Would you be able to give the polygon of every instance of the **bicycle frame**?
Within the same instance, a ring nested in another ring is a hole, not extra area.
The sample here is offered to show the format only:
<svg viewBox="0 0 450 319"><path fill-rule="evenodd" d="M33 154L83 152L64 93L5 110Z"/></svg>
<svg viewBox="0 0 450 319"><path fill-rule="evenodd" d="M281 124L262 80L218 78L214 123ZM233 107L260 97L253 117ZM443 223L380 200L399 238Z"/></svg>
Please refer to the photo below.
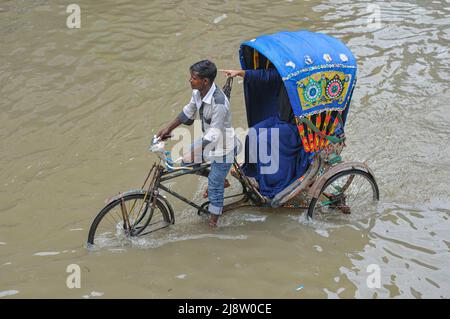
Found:
<svg viewBox="0 0 450 319"><path fill-rule="evenodd" d="M155 182L152 188L157 191L161 189L166 192L200 211L207 213L207 210L196 204L190 200L181 195L165 186L162 183L169 180L186 175L195 174L195 173L210 167L209 163L199 165L199 166L186 171L172 171L164 170L164 167L161 165L158 166L162 168L160 172L159 176L156 177Z"/></svg>

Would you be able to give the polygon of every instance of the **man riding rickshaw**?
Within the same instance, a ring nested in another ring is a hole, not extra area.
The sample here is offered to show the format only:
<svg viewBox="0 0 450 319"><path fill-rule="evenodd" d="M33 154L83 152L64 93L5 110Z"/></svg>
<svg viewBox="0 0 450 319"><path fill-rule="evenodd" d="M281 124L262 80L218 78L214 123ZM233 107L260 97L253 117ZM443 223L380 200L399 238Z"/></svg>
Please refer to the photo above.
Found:
<svg viewBox="0 0 450 319"><path fill-rule="evenodd" d="M357 216L372 212L380 196L373 172L365 163L342 161L340 154L345 144L344 130L351 99L356 82L357 63L351 51L339 40L325 34L306 31L296 31L265 35L243 43L240 48L239 55L242 70L222 70L228 77L223 91L229 101L233 76L244 77L245 104L249 131L245 144L245 162L241 165L234 159L232 166L233 176L241 183L242 193L225 196L225 200L236 197L241 198L220 208L220 213L246 206L252 206L276 208L281 207L307 211L308 218L332 218L336 216ZM164 185L165 181L185 175L202 172L211 167L211 162L193 163L176 163L171 159L163 141L167 135L165 131L152 141L150 150L158 155L160 161L152 167L141 189L129 191L111 198L92 224L88 240L91 245L102 232L98 230L105 216L116 213L119 222L114 226L126 237L141 236L166 227L175 222L175 215L171 205L162 193L170 194L197 209L199 215L214 213L216 205L208 201L198 205Z"/></svg>

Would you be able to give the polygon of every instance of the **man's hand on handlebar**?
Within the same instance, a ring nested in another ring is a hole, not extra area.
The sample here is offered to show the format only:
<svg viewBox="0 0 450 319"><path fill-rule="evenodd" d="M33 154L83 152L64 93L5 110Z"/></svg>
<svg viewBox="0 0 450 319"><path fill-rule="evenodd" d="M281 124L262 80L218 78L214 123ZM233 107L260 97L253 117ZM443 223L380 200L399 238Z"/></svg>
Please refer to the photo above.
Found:
<svg viewBox="0 0 450 319"><path fill-rule="evenodd" d="M164 127L165 128L160 129L156 135L156 137L162 139L160 140L165 140L171 137L171 132L180 125L183 123L181 121L178 116L173 121Z"/></svg>
<svg viewBox="0 0 450 319"><path fill-rule="evenodd" d="M161 140L165 140L171 137L171 130L168 128L164 128L157 132L156 137L160 138Z"/></svg>

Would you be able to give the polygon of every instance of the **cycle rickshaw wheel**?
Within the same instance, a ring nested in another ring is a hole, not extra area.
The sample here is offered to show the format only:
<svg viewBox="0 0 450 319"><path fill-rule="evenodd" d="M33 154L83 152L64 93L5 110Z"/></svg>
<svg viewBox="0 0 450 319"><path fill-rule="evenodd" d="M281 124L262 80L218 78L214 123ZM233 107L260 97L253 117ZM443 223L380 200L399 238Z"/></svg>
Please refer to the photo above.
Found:
<svg viewBox="0 0 450 319"><path fill-rule="evenodd" d="M350 169L338 173L334 175L327 180L322 188L319 196L312 199L308 209L308 218L312 218L321 220L332 216L343 215L355 215L361 217L370 212L375 210L375 206L379 199L379 190L376 181L372 175L362 170L356 169Z"/></svg>
<svg viewBox="0 0 450 319"><path fill-rule="evenodd" d="M122 198L117 199L106 205L99 213L94 220L89 231L88 240L88 244L93 245L101 244L99 246L117 245L117 241L121 241L149 233L166 227L171 224L169 213L163 202L156 197L154 209L151 209L152 203L151 195L146 197L144 193L128 194ZM127 212L127 218L124 218L123 211Z"/></svg>

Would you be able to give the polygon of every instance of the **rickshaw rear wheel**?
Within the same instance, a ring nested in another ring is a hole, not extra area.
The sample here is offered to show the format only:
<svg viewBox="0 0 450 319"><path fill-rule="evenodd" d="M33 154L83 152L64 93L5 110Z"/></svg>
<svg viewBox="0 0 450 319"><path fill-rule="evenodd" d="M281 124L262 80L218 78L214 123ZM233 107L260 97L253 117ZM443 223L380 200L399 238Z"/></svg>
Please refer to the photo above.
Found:
<svg viewBox="0 0 450 319"><path fill-rule="evenodd" d="M105 206L98 214L92 223L89 232L87 244L92 245L102 242L106 245L110 244L114 245L113 241L134 237L164 228L171 224L172 220L166 207L160 198L156 198L155 204L155 208L151 210L152 196L147 196L143 193L134 193L115 200ZM122 206L123 204L128 214L128 221L124 221L122 213Z"/></svg>
<svg viewBox="0 0 450 319"><path fill-rule="evenodd" d="M375 179L371 173L358 169L350 169L335 174L327 180L322 188L318 197L314 197L310 202L308 210L308 218L313 218L318 219L320 216L325 218L334 214L364 214L369 210L373 209L376 204L379 200L379 190Z"/></svg>

